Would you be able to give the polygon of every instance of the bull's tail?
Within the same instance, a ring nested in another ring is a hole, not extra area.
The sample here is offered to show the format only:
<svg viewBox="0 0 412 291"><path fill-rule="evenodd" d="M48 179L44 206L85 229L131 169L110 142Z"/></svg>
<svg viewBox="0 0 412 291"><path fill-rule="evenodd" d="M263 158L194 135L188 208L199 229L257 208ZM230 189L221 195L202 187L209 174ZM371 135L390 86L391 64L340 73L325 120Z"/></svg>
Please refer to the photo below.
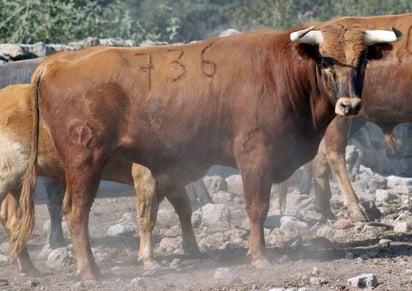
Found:
<svg viewBox="0 0 412 291"><path fill-rule="evenodd" d="M11 240L12 254L19 254L26 241L27 236L31 234L33 230L35 221L34 212L34 198L37 175L37 159L38 153L39 131L39 87L43 69L37 69L34 74L32 79L33 93L33 132L31 150L27 168L23 178L22 189L20 199L20 204L22 211L22 216L18 224L16 232L11 233Z"/></svg>

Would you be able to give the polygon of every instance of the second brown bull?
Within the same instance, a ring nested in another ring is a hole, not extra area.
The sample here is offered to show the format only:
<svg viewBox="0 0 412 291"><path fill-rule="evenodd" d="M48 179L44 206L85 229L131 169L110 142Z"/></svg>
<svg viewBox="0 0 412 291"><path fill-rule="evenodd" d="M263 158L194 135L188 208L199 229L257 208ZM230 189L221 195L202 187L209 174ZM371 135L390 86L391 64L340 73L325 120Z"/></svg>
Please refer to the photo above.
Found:
<svg viewBox="0 0 412 291"><path fill-rule="evenodd" d="M352 25L376 29L384 29L393 26L400 30L403 34L403 38L393 46L391 50L386 51L386 58L369 62L365 75L363 94L363 106L359 117L367 121L371 121L381 128L389 145L396 147L400 146L392 132L396 125L403 123L412 122L412 13L407 14L361 18L357 17L348 17L344 20L345 25ZM328 127L318 153L313 162L313 170L317 209L321 212L324 219L335 217L330 208L331 193L329 183L330 168L333 171L344 197L344 204L347 209L352 220L369 220L369 215L360 202L353 189L346 169L345 156L345 150L350 130L353 126L350 120L336 117ZM285 188L280 195L284 202Z"/></svg>

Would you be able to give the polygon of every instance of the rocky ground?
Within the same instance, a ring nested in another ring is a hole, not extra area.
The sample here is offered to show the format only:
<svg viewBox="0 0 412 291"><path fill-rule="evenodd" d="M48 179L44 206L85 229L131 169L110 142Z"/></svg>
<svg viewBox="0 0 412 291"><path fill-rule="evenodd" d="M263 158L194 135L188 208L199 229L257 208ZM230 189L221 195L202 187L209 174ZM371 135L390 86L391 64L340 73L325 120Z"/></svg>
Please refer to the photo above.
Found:
<svg viewBox="0 0 412 291"><path fill-rule="evenodd" d="M36 231L28 243L30 252L37 267L43 272L43 276L34 278L21 276L17 270L16 264L0 255L0 290L7 290L317 290L356 290L360 288L383 290L412 290L412 241L411 236L412 216L410 209L412 181L404 178L380 176L362 166L353 186L362 200L374 202L383 215L378 221L352 223L345 215L342 205L342 199L336 184L332 183L333 194L332 203L337 220L324 223L319 222L320 216L314 211L313 194L304 196L292 187L289 192L286 213L281 217L278 206L276 185L272 190L272 202L265 229L271 265L261 270L251 266L247 257L248 224L241 195L241 184L239 176L233 175L226 178L215 176L204 179L214 201L195 210L192 219L199 245L205 255L205 259L195 259L184 256L180 244L180 227L176 216L170 205L165 201L161 204L155 234L155 256L161 267L153 271L145 271L141 263L137 261L139 231L135 217L135 198L132 187L101 190L93 206L90 216L91 241L94 253L103 275L97 286L87 286L79 282L69 236L66 230L68 247L52 251L47 248L48 214L44 201L39 201L36 206ZM1 254L5 255L9 252L4 230L0 230Z"/></svg>

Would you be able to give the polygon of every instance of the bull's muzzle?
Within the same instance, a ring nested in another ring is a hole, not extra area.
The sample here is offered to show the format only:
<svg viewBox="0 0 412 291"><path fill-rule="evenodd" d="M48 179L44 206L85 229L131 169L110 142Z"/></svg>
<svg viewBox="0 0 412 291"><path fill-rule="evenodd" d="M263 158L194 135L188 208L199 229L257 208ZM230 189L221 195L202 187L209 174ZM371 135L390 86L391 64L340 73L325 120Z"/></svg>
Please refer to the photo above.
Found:
<svg viewBox="0 0 412 291"><path fill-rule="evenodd" d="M335 112L337 115L344 116L353 116L359 114L359 113L361 109L361 98L356 98L342 97L338 99L338 100L335 107Z"/></svg>

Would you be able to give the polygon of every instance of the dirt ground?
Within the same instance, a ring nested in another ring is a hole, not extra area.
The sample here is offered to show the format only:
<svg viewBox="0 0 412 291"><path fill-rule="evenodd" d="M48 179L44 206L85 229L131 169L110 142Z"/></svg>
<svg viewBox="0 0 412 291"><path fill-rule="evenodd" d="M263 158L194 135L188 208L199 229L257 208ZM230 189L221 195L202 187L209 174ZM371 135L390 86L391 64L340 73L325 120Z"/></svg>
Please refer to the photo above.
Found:
<svg viewBox="0 0 412 291"><path fill-rule="evenodd" d="M47 206L42 202L36 204L36 229L32 239L27 243L35 265L44 273L41 277L22 277L19 273L15 262L3 263L0 267L0 290L186 290L269 290L273 288L284 288L290 290L345 290L356 290L348 286L348 279L365 273L373 273L379 282L375 290L412 290L412 246L411 234L397 234L390 230L384 229L373 238L359 239L359 235L339 242L301 235L299 243L285 243L281 246L269 246L268 251L272 265L262 269L251 266L246 254L247 248L240 248L220 250L216 249L207 251L204 259L193 259L180 254L156 255L156 259L162 267L155 273L146 272L141 263L137 261L138 245L138 235L115 237L109 237L105 234L109 226L115 224L125 212L135 211L135 197L131 188L124 192L99 194L90 213L90 228L92 247L100 249L107 254L107 258L99 263L103 276L96 286L80 285L74 261L68 261L64 269L54 270L46 265L45 259L37 257L48 239L42 227L48 218ZM231 203L233 221L242 221L246 215L242 204ZM157 227L155 231L155 243L159 242L161 237L168 235L168 230ZM381 238L388 238L392 241L389 247L377 244ZM228 268L229 272L222 275L216 275L221 267ZM0 230L0 244L6 240L4 230ZM169 266L179 258L177 269ZM160 207L170 207L165 202Z"/></svg>

